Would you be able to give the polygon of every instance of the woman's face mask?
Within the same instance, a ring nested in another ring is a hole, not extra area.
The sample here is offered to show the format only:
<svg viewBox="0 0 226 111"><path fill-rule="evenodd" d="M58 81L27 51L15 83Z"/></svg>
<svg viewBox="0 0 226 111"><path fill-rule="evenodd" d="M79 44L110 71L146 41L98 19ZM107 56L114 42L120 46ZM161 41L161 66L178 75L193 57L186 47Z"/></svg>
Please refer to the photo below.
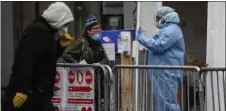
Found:
<svg viewBox="0 0 226 111"><path fill-rule="evenodd" d="M98 33L90 37L92 38L92 39L96 41L100 40L100 34Z"/></svg>
<svg viewBox="0 0 226 111"><path fill-rule="evenodd" d="M100 33L101 29L99 25L96 25L94 26L89 30L88 31L89 36L94 40L98 41L99 39L100 41Z"/></svg>

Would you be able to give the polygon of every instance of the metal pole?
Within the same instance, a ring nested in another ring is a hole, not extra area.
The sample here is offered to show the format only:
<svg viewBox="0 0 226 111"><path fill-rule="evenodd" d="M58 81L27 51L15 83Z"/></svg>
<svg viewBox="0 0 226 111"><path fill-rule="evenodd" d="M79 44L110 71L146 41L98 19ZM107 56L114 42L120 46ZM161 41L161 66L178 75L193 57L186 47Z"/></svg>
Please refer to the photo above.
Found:
<svg viewBox="0 0 226 111"><path fill-rule="evenodd" d="M139 74L138 69L136 69L135 72L135 90L134 88L135 92L135 106L134 104L135 108L135 111L139 111L139 102L138 104L139 97L138 92L139 94L138 90L139 92L138 88L139 90L139 83L138 85L139 81L139 77L138 72ZM139 28L140 22L140 20L139 22L140 18L140 2L137 2L137 20L136 31L136 33ZM138 65L139 57L138 58L139 51L138 49L136 53L135 64ZM139 45L138 43L136 47L139 47ZM137 36L137 33L136 34Z"/></svg>

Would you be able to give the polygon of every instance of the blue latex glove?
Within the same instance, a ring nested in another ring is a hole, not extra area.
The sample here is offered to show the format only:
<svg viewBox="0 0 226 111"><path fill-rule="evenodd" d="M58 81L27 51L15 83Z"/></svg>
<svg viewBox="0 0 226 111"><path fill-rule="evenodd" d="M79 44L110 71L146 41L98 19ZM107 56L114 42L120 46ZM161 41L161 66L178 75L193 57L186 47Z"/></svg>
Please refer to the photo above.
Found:
<svg viewBox="0 0 226 111"><path fill-rule="evenodd" d="M138 30L138 35L142 35L143 34L142 29L140 26Z"/></svg>
<svg viewBox="0 0 226 111"><path fill-rule="evenodd" d="M143 36L143 32L141 27L139 27L137 37L138 42Z"/></svg>

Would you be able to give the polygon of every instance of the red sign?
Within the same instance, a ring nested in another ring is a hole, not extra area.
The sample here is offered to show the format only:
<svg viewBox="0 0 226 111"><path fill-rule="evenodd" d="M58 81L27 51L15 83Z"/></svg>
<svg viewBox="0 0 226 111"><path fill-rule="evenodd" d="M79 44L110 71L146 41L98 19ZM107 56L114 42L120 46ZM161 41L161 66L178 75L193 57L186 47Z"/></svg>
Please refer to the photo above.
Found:
<svg viewBox="0 0 226 111"><path fill-rule="evenodd" d="M92 88L88 86L69 86L68 89L69 92L88 92L92 91Z"/></svg>
<svg viewBox="0 0 226 111"><path fill-rule="evenodd" d="M68 79L71 84L74 82L75 78L75 76L73 72L71 70L68 75Z"/></svg>
<svg viewBox="0 0 226 111"><path fill-rule="evenodd" d="M93 99L68 99L68 103L71 104L93 104L94 103Z"/></svg>
<svg viewBox="0 0 226 111"><path fill-rule="evenodd" d="M52 98L52 102L55 103L60 103L61 99L59 98Z"/></svg>
<svg viewBox="0 0 226 111"><path fill-rule="evenodd" d="M86 108L84 107L82 107L81 111L86 111Z"/></svg>
<svg viewBox="0 0 226 111"><path fill-rule="evenodd" d="M56 91L60 90L60 88L56 86L54 86L54 92L58 92Z"/></svg>
<svg viewBox="0 0 226 111"><path fill-rule="evenodd" d="M83 74L80 72L78 72L77 75L77 81L78 83L82 83L83 81Z"/></svg>
<svg viewBox="0 0 226 111"><path fill-rule="evenodd" d="M90 107L86 110L88 111L92 111L92 108Z"/></svg>
<svg viewBox="0 0 226 111"><path fill-rule="evenodd" d="M59 83L60 79L60 75L59 72L56 72L55 81L56 84Z"/></svg>
<svg viewBox="0 0 226 111"><path fill-rule="evenodd" d="M92 73L89 71L87 71L86 74L86 80L87 84L91 84L93 80Z"/></svg>
<svg viewBox="0 0 226 111"><path fill-rule="evenodd" d="M59 110L58 106L55 106L55 111L59 111Z"/></svg>

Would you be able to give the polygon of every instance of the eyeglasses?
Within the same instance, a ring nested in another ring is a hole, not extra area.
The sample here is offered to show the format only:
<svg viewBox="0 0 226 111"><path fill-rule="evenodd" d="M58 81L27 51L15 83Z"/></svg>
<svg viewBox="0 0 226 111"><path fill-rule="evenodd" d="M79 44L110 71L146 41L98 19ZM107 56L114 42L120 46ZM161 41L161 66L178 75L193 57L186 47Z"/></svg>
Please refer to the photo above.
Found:
<svg viewBox="0 0 226 111"><path fill-rule="evenodd" d="M90 29L100 30L102 28L100 27L93 27Z"/></svg>

